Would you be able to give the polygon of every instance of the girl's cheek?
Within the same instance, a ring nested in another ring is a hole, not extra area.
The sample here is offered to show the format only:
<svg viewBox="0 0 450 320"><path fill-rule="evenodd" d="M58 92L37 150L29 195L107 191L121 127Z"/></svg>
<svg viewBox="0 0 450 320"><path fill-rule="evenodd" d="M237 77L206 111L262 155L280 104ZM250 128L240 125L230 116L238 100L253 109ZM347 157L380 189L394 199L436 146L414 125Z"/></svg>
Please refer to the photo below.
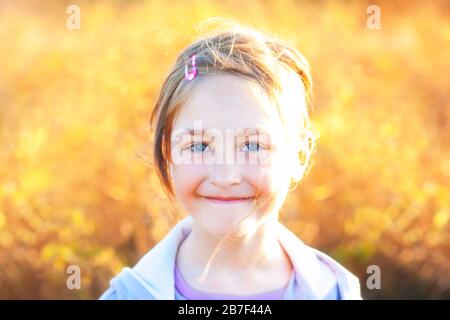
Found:
<svg viewBox="0 0 450 320"><path fill-rule="evenodd" d="M273 154L268 154L260 156L258 163L255 165L251 165L250 171L254 171L253 176L256 177L257 183L259 185L267 192L271 193L275 192L281 188L282 189L289 179L290 176L289 167L287 166L286 159L283 154L275 153Z"/></svg>
<svg viewBox="0 0 450 320"><path fill-rule="evenodd" d="M174 165L172 171L172 175L174 187L176 193L178 198L182 201L194 196L199 186L204 178L205 170L204 166L200 165L192 164L182 164L180 165Z"/></svg>
<svg viewBox="0 0 450 320"><path fill-rule="evenodd" d="M277 171L274 167L268 166L254 165L250 165L246 170L246 174L247 178L256 190L255 191L265 197L272 195L277 192L279 184L278 178Z"/></svg>
<svg viewBox="0 0 450 320"><path fill-rule="evenodd" d="M263 214L272 212L278 209L280 200L283 196L283 185L278 176L276 167L270 166L266 166L252 165L247 168L247 178L253 186L255 190L255 193L258 197L258 204L257 202L258 210Z"/></svg>

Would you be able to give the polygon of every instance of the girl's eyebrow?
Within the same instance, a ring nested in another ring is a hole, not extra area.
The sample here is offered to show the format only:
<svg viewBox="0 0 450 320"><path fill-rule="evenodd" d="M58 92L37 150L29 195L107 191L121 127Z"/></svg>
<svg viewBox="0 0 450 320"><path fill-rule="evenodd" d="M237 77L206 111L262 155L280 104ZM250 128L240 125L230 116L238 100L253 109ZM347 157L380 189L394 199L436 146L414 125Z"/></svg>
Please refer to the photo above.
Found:
<svg viewBox="0 0 450 320"><path fill-rule="evenodd" d="M228 129L231 130L242 131L243 136L244 135L259 134L271 135L269 131L263 128L238 128L236 129ZM184 128L182 130L188 133L193 136L202 134L202 136L208 131L213 130L217 130L213 128L207 129L202 129Z"/></svg>

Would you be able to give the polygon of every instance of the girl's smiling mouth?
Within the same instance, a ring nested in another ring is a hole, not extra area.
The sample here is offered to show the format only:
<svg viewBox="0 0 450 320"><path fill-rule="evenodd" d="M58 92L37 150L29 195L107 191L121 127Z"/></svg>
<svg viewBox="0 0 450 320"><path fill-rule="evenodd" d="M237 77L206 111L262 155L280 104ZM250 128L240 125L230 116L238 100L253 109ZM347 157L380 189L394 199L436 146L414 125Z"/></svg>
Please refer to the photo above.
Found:
<svg viewBox="0 0 450 320"><path fill-rule="evenodd" d="M227 204L241 203L249 201L255 198L251 197L230 197L210 196L200 196L200 198L202 198L214 203Z"/></svg>

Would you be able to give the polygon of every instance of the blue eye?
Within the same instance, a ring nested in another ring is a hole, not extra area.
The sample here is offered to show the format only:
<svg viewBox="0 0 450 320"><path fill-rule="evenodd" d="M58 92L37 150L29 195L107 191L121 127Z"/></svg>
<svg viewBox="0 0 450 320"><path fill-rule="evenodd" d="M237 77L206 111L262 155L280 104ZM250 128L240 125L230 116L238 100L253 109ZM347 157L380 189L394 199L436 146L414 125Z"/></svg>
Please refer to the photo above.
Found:
<svg viewBox="0 0 450 320"><path fill-rule="evenodd" d="M192 143L194 144L190 145L190 150L193 152L202 152L206 149L207 145L208 144L202 143Z"/></svg>
<svg viewBox="0 0 450 320"><path fill-rule="evenodd" d="M248 146L248 151L252 152L256 152L260 150L261 148L260 144L256 142L248 142L244 145Z"/></svg>

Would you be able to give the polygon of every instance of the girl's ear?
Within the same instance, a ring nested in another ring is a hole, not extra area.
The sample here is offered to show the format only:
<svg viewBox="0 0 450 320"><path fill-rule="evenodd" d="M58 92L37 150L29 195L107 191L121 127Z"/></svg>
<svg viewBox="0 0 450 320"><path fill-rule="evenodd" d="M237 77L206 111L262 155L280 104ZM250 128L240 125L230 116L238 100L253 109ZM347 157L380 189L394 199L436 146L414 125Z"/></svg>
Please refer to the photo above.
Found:
<svg viewBox="0 0 450 320"><path fill-rule="evenodd" d="M314 135L311 131L308 131L307 136L300 144L299 148L296 149L296 153L293 158L294 162L292 166L292 179L296 182L300 181L303 177L308 167L315 143L316 139Z"/></svg>
<svg viewBox="0 0 450 320"><path fill-rule="evenodd" d="M297 182L302 178L304 174L309 160L306 151L302 149L298 152L297 156L293 165L292 173L292 177L295 182Z"/></svg>

